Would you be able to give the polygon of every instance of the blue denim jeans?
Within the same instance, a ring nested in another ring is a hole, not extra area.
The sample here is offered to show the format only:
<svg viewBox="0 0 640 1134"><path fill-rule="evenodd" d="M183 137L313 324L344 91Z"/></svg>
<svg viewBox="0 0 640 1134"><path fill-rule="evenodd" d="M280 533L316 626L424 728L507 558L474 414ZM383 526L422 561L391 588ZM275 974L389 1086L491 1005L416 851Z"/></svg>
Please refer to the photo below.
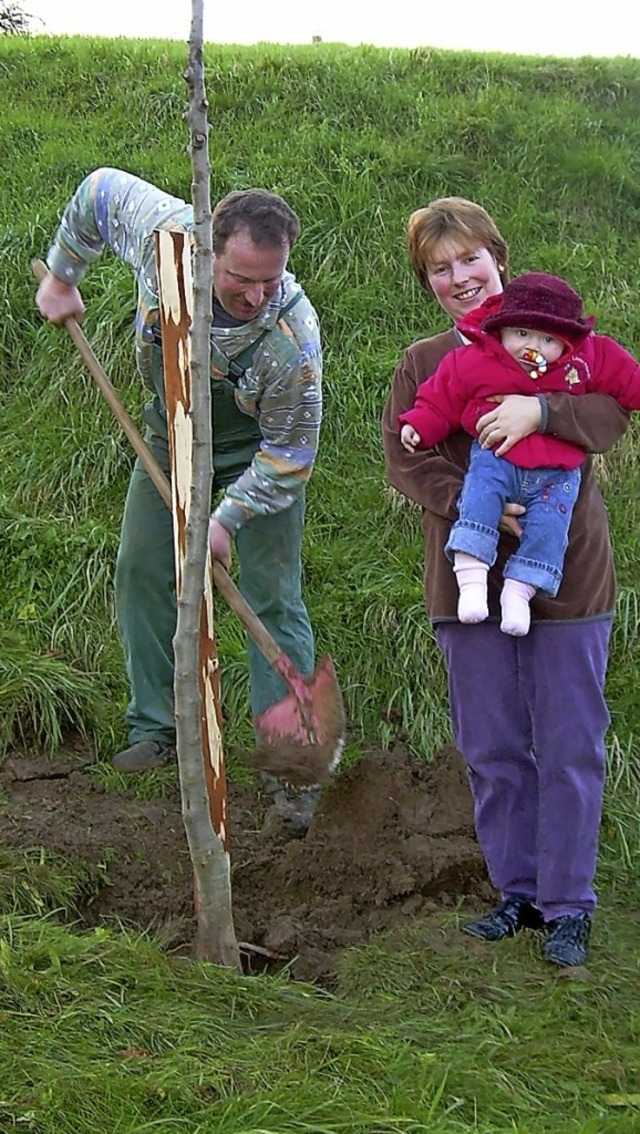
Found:
<svg viewBox="0 0 640 1134"><path fill-rule="evenodd" d="M526 511L519 519L523 530L518 551L507 560L503 576L531 585L549 597L555 597L560 586L571 518L580 487L580 469L566 470L553 468L523 469L473 442L470 462L458 503L459 516L451 531L445 550L450 560L456 552L464 552L491 566L495 562L499 536L498 525L507 502L524 505Z"/></svg>

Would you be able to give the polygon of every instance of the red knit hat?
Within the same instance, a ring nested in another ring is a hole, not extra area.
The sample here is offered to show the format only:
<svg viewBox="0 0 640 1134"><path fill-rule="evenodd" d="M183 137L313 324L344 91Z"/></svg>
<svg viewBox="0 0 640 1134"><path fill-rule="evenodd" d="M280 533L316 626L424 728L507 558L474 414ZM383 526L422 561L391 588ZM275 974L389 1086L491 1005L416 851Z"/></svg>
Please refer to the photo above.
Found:
<svg viewBox="0 0 640 1134"><path fill-rule="evenodd" d="M519 327L546 332L574 344L583 338L594 328L595 316L583 317L583 301L564 279L544 273L527 273L517 277L507 284L504 290L500 310L486 318L482 325L485 332L493 333L507 327Z"/></svg>

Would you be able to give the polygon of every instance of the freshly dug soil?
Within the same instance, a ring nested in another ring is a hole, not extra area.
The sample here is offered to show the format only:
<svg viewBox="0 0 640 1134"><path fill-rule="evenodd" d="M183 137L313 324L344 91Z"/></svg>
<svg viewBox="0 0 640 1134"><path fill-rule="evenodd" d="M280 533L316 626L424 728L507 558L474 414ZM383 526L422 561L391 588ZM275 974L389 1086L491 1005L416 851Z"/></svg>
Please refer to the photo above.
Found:
<svg viewBox="0 0 640 1134"><path fill-rule="evenodd" d="M443 748L429 765L417 760L397 744L392 751L371 751L324 787L306 837L293 837L286 823L276 815L262 826L269 799L244 786L230 784L228 800L235 928L249 972L287 963L296 979L328 981L342 949L365 942L377 931L402 928L465 896L477 903L494 897L473 831L471 798L461 757L454 747ZM88 863L105 882L78 913L90 925L116 919L130 926L162 932L162 940L175 949L186 948L195 936L192 873L182 819L178 778L161 799L140 803L131 793L108 793L90 774L79 752L51 763L23 753L8 759L0 773L0 788L5 802L0 812L0 844L12 848L41 848L68 863Z"/></svg>

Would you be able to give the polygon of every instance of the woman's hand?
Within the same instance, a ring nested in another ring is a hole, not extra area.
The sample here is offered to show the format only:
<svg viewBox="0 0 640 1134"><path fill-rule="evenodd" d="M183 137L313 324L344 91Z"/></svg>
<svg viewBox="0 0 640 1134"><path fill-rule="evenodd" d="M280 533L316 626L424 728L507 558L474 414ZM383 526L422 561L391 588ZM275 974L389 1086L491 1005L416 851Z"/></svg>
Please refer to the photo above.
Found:
<svg viewBox="0 0 640 1134"><path fill-rule="evenodd" d="M517 517L523 515L526 510L524 506L514 503L507 503L498 525L500 531L520 539L522 532L522 526L518 521Z"/></svg>
<svg viewBox="0 0 640 1134"><path fill-rule="evenodd" d="M477 432L479 444L485 449L494 449L496 456L504 456L516 442L537 431L542 419L542 408L536 395L515 395L496 395L487 399L496 403L495 408L484 414L477 422Z"/></svg>

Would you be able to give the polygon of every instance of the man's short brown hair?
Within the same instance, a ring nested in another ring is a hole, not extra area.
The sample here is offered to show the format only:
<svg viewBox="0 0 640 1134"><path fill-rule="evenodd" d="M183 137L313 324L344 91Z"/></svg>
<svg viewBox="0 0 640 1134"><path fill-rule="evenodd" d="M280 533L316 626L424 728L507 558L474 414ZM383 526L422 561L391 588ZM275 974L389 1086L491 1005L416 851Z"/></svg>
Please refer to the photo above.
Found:
<svg viewBox="0 0 640 1134"><path fill-rule="evenodd" d="M246 230L254 244L278 248L286 245L290 250L299 236L300 223L296 214L280 196L259 187L245 190L235 190L226 195L214 208L212 218L212 237L214 254L222 254L229 238L238 230Z"/></svg>

